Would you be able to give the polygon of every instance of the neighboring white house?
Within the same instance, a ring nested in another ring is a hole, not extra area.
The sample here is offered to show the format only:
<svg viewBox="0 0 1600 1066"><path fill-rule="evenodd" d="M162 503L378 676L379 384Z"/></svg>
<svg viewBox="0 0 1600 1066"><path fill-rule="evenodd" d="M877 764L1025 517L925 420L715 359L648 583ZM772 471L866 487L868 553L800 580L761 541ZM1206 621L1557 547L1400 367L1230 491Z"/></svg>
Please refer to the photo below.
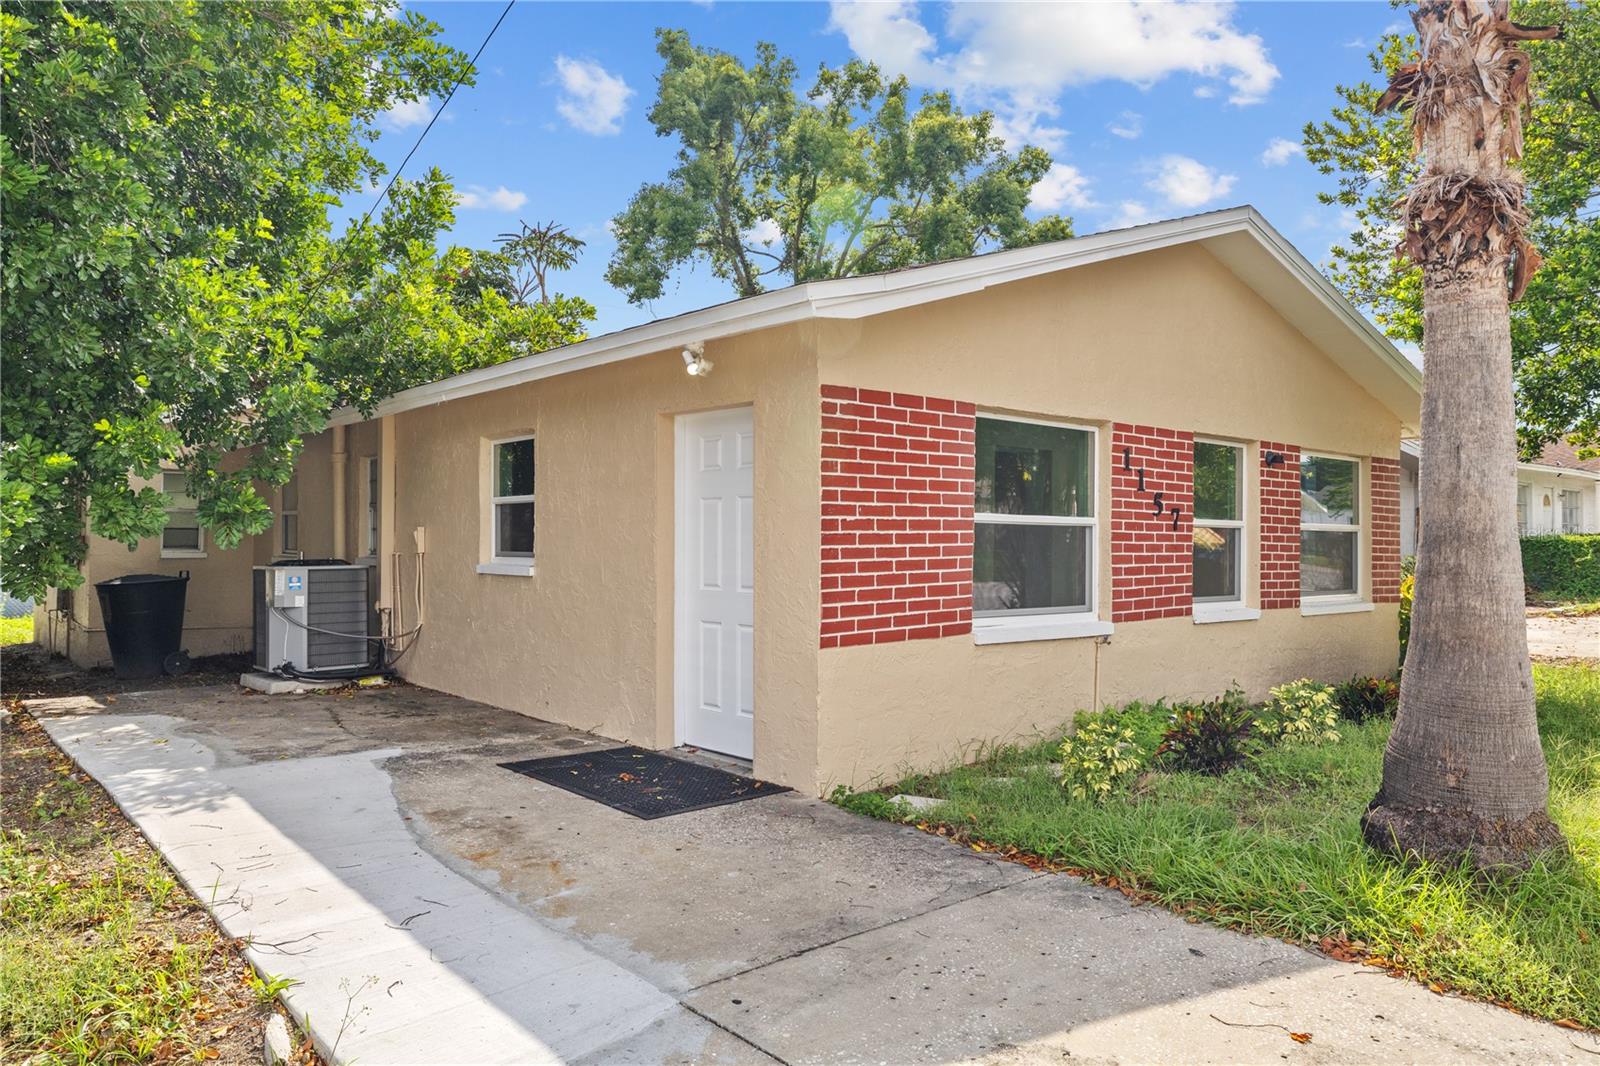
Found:
<svg viewBox="0 0 1600 1066"><path fill-rule="evenodd" d="M1600 533L1600 459L1579 459L1575 449L1566 443L1554 443L1546 447L1537 461L1517 464L1517 511L1519 527L1524 534L1557 533ZM1419 440L1403 440L1400 455L1401 555L1415 555L1420 517L1418 501L1418 474L1421 449Z"/></svg>

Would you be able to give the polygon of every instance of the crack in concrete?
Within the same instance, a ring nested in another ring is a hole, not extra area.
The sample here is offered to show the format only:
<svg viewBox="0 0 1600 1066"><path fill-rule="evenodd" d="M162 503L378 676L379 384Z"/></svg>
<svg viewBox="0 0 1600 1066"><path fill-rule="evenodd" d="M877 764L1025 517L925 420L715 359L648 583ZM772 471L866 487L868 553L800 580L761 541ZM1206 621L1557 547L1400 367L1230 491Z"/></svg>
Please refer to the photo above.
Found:
<svg viewBox="0 0 1600 1066"><path fill-rule="evenodd" d="M851 932L830 940L805 947L687 989L683 994L689 995L790 960L802 957L819 950L834 946L861 936L932 914L974 900L1053 875L1042 873L1035 873L1019 880L987 888L967 896L888 920L880 924Z"/></svg>
<svg viewBox="0 0 1600 1066"><path fill-rule="evenodd" d="M679 998L679 1005L692 1014L718 1029L723 1031L742 1043L747 1045L782 1066L791 1066L788 1061L738 1031L697 1009Z"/></svg>

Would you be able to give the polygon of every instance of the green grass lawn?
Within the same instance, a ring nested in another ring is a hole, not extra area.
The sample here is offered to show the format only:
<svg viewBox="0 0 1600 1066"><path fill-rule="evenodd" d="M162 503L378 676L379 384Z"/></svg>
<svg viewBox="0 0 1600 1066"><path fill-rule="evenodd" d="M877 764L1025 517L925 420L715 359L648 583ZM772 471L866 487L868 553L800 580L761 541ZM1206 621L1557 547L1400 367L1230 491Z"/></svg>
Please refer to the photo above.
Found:
<svg viewBox="0 0 1600 1066"><path fill-rule="evenodd" d="M23 617L21 618L0 618L0 647L28 643L34 639L33 617Z"/></svg>
<svg viewBox="0 0 1600 1066"><path fill-rule="evenodd" d="M1551 772L1551 813L1572 843L1572 858L1547 863L1511 880L1488 880L1457 869L1392 863L1361 844L1357 819L1377 789L1390 722L1340 723L1342 741L1323 747L1274 748L1250 765L1218 777L1162 772L1145 775L1132 791L1099 804L1069 801L1046 766L1057 757L1055 741L999 750L979 764L909 778L886 790L945 798L920 824L961 840L1023 852L1107 878L1203 921L1312 944L1331 936L1335 952L1347 949L1430 984L1506 1004L1530 1014L1600 1028L1600 670L1535 665L1540 729ZM847 807L882 817L903 817L878 794L856 794L840 801Z"/></svg>

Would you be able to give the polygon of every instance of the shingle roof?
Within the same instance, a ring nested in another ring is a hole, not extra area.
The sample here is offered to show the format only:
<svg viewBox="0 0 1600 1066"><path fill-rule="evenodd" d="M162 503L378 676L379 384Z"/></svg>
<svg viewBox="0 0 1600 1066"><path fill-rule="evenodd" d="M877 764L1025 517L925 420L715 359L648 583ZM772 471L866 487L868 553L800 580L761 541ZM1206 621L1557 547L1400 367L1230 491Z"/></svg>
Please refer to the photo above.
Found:
<svg viewBox="0 0 1600 1066"><path fill-rule="evenodd" d="M1600 457L1588 459L1579 459L1577 449L1565 441L1549 443L1535 462L1543 466L1581 470L1600 474Z"/></svg>

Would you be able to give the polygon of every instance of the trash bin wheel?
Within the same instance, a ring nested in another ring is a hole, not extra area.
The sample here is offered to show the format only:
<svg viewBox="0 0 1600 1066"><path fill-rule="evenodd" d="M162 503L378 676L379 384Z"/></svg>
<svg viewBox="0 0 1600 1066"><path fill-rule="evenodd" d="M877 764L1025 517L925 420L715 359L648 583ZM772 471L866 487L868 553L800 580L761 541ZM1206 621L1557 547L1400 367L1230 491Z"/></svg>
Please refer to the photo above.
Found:
<svg viewBox="0 0 1600 1066"><path fill-rule="evenodd" d="M169 654L163 660L162 667L165 674L176 677L187 674L192 666L192 661L186 651L180 650Z"/></svg>

